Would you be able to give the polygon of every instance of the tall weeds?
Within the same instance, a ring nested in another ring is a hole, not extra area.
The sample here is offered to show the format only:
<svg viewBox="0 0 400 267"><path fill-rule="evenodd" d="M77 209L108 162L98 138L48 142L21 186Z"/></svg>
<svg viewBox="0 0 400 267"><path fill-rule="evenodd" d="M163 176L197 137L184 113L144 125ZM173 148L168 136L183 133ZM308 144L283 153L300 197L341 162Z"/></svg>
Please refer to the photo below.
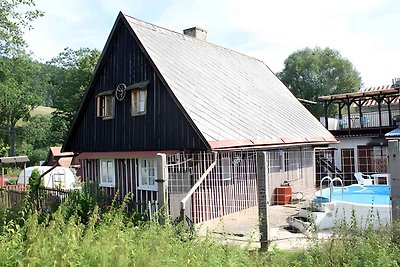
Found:
<svg viewBox="0 0 400 267"><path fill-rule="evenodd" d="M124 205L113 205L107 208L97 206L90 196L78 194L64 203L53 213L41 213L33 209L24 214L24 220L9 217L6 212L0 212L2 223L0 237L0 264L4 266L399 266L400 252L397 240L389 227L376 230L370 228L365 230L358 228L356 223L339 225L332 237L325 241L316 242L314 246L296 251L283 251L275 249L267 252L251 251L245 248L217 243L207 238L200 238L183 229L185 225L177 225L167 220L165 225L158 225L157 216L150 222L141 220L142 216L135 214L127 214Z"/></svg>

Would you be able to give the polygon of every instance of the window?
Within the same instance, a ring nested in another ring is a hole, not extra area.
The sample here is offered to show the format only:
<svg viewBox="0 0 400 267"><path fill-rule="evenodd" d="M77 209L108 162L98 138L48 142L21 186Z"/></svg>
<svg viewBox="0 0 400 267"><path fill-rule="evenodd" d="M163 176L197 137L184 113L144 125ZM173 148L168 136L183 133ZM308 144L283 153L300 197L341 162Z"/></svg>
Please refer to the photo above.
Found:
<svg viewBox="0 0 400 267"><path fill-rule="evenodd" d="M140 115L144 115L146 112L147 91L147 88L139 88L141 89L132 90L132 115L135 116Z"/></svg>
<svg viewBox="0 0 400 267"><path fill-rule="evenodd" d="M228 158L222 158L221 162L222 166L222 180L224 181L231 180L231 166L230 159Z"/></svg>
<svg viewBox="0 0 400 267"><path fill-rule="evenodd" d="M156 173L155 160L140 159L139 162L139 188L141 189L157 191L158 186L155 180L156 180Z"/></svg>
<svg viewBox="0 0 400 267"><path fill-rule="evenodd" d="M111 159L104 160L106 159L102 160L100 160L100 173L101 177L100 186L107 187L115 187L115 176L114 161Z"/></svg>
<svg viewBox="0 0 400 267"><path fill-rule="evenodd" d="M97 117L100 117L104 119L109 119L114 117L114 104L115 100L114 95L102 95L97 97Z"/></svg>

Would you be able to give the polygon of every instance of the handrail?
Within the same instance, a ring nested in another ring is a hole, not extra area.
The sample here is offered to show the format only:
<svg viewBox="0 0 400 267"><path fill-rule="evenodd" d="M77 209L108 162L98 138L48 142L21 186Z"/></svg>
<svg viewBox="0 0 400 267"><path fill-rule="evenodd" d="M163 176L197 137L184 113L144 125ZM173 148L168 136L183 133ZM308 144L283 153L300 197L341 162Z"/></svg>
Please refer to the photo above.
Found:
<svg viewBox="0 0 400 267"><path fill-rule="evenodd" d="M187 194L181 201L181 216L185 215L184 214L184 210L186 209L186 204L187 200L191 197L196 190L201 184L216 165L217 161L217 152L214 152L214 161L207 169L202 175L192 188L190 190Z"/></svg>
<svg viewBox="0 0 400 267"><path fill-rule="evenodd" d="M331 187L332 182L332 178L328 176L326 176L322 178L320 182L320 195L322 199L322 184L324 180L329 180L329 182L328 186L330 186L330 197L329 199L331 203L332 191L332 185Z"/></svg>
<svg viewBox="0 0 400 267"><path fill-rule="evenodd" d="M335 178L331 180L331 184L330 186L332 189L333 191L333 188L334 184L333 186L334 181L339 181L341 183L342 193L342 197L344 192L344 187L342 179L338 177L335 177Z"/></svg>

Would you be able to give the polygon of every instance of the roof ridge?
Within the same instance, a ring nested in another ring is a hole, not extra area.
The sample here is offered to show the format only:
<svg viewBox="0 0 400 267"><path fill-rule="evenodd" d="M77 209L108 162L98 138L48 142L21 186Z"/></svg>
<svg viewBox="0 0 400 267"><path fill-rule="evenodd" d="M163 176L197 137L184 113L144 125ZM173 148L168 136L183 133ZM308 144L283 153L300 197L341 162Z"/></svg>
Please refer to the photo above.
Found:
<svg viewBox="0 0 400 267"><path fill-rule="evenodd" d="M366 91L370 91L385 90L389 89L394 86L390 84L385 84L387 85L380 85L364 87L360 89L361 92Z"/></svg>
<svg viewBox="0 0 400 267"><path fill-rule="evenodd" d="M264 61L260 59L254 57L232 49L206 41L198 39L198 38L188 35L169 29L154 24L134 17L121 12L123 16L128 17L134 20L140 21L142 23L147 25L151 25L153 27L161 29L165 31L180 35L181 36L187 38L191 38L197 41L202 42L208 45L223 49L229 51L233 52L246 57L252 59L256 60L262 63L266 66L272 71ZM135 23L139 26L143 26L142 25Z"/></svg>

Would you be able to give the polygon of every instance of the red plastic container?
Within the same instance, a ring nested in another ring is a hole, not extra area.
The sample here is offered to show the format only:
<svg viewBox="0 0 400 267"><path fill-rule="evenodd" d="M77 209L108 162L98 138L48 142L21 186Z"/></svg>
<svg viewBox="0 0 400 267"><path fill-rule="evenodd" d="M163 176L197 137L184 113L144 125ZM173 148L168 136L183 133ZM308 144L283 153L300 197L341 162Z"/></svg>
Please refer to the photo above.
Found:
<svg viewBox="0 0 400 267"><path fill-rule="evenodd" d="M281 205L285 205L291 203L292 197L292 188L289 186L283 186L275 188L275 194L276 204Z"/></svg>

